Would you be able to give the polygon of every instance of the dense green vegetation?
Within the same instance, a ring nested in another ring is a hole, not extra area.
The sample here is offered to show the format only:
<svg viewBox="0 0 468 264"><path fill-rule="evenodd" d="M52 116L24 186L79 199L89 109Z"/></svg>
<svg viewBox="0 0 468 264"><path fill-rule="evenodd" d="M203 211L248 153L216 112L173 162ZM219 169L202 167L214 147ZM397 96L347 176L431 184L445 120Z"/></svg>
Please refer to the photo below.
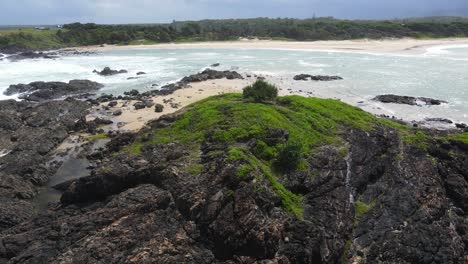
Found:
<svg viewBox="0 0 468 264"><path fill-rule="evenodd" d="M278 90L275 86L268 83L262 80L258 80L253 84L248 86L243 89L243 95L244 99L252 100L255 102L273 101L278 95Z"/></svg>
<svg viewBox="0 0 468 264"><path fill-rule="evenodd" d="M361 21L339 20L331 18L293 19L280 19L257 18L249 19L206 20L198 21L175 22L168 24L142 25L109 25L83 24L77 23L65 25L63 30L50 30L38 31L29 29L7 30L0 30L0 50L12 46L16 47L36 49L88 45L111 44L146 44L170 42L213 41L235 40L239 38L258 38L262 39L312 41L317 40L337 40L367 38L373 39L410 37L419 38L464 37L468 36L468 23L466 19L435 18L404 20L380 21Z"/></svg>
<svg viewBox="0 0 468 264"><path fill-rule="evenodd" d="M229 150L225 152L215 152L209 155L225 155L226 160L237 163L235 177L240 181L249 177L257 177L270 183L272 188L282 200L283 207L300 218L302 214L302 200L301 196L290 191L282 185L282 176L285 171L296 170L311 171L303 158L311 154L317 146L329 144L341 147L345 141L341 138L341 132L348 128L358 128L367 131L374 129L376 125L391 126L402 131L406 131L406 127L387 120L379 119L368 113L339 101L330 99L308 98L296 96L279 97L267 103L260 103L249 100L245 100L241 94L226 94L205 99L187 107L181 111L176 121L169 126L152 130L123 150L140 156L144 144L162 144L176 142L185 145L185 149L198 153L202 142L207 141L229 146ZM269 140L269 131L278 129L289 131L289 137L287 142ZM192 164L186 170L193 175L202 172L201 167ZM257 140L255 146L246 144L253 139Z"/></svg>

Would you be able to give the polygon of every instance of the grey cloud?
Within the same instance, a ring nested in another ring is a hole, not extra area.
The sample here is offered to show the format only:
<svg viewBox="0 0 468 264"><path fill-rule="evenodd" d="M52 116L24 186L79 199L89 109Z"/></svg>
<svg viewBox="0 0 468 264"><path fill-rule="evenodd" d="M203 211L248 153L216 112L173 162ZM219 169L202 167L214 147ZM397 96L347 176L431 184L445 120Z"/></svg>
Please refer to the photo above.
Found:
<svg viewBox="0 0 468 264"><path fill-rule="evenodd" d="M354 18L370 19L443 15L455 15L466 16L468 12L468 1L464 0L359 0L66 0L0 0L0 24L48 24L67 23L76 21L85 22L110 23L149 23L168 22L174 19L179 20L214 18L280 17L292 17L303 18L316 16L332 16L340 18Z"/></svg>

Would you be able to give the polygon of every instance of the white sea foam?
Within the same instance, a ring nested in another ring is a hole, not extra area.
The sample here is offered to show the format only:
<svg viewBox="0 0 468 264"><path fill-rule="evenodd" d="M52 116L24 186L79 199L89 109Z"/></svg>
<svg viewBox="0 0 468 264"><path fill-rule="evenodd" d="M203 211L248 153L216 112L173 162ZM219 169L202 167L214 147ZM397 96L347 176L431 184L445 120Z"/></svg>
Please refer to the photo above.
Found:
<svg viewBox="0 0 468 264"><path fill-rule="evenodd" d="M2 94L10 84L25 83L36 81L68 81L72 79L90 79L104 84L103 92L118 94L131 89L147 90L155 89L152 84L163 85L199 71L216 62L221 62L220 70L230 70L232 66L237 66L240 73L249 72L281 78L281 84L290 88L313 92L316 96L339 98L354 104L363 98L371 98L377 95L390 93L402 95L423 96L446 100L451 104L431 108L409 107L409 108L391 105L382 105L366 104L365 109L380 108L383 113L401 114L410 118L420 118L420 116L443 117L451 118L460 122L468 122L468 92L465 91L468 86L465 69L467 63L458 54L464 54L466 46L458 46L429 47L428 53L434 55L401 55L350 52L342 51L321 51L277 49L232 49L228 51L221 49L150 49L107 51L89 56L73 56L52 60L27 60L16 62L0 61L0 99L7 99L16 97L7 97ZM331 75L341 75L345 80L337 82L294 82L291 77L300 73ZM91 72L95 69L100 70L107 66L117 70L126 69L129 73L106 77L102 77ZM140 70L148 73L137 79L127 81L127 77L135 77ZM449 53L439 52L446 49Z"/></svg>

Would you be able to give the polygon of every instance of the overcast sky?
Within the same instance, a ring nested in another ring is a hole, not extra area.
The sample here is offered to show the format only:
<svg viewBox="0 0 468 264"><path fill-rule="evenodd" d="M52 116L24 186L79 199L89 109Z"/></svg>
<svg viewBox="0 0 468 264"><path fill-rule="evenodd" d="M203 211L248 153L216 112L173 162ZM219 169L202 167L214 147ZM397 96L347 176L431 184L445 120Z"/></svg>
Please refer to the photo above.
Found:
<svg viewBox="0 0 468 264"><path fill-rule="evenodd" d="M315 16L333 16L339 18L389 19L393 18L448 15L468 16L468 0L0 0L0 24L6 25L21 24L59 24L73 22L120 23L152 23L169 22L173 20L197 20L209 18L240 18L263 17L284 17L305 18Z"/></svg>

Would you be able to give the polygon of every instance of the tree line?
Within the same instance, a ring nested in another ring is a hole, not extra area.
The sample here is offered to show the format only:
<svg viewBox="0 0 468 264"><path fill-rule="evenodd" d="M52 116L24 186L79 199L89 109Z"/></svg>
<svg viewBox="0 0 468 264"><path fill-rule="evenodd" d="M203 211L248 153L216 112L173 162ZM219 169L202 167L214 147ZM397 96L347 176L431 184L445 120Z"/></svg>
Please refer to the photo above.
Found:
<svg viewBox="0 0 468 264"><path fill-rule="evenodd" d="M87 24L76 23L64 25L62 30L57 30L54 35L49 34L49 39L37 38L31 33L13 33L0 36L0 48L13 45L21 45L35 47L60 46L64 47L69 46L113 44L159 43L193 41L215 41L232 40L243 38L277 39L303 41L356 39L365 38L371 39L394 38L402 38L406 37L419 38L468 37L468 19L439 19L435 20L427 19L377 21L356 20L340 20L332 18L288 19L254 18L256 19L235 19L174 22L166 24L132 25L100 25L91 23Z"/></svg>

